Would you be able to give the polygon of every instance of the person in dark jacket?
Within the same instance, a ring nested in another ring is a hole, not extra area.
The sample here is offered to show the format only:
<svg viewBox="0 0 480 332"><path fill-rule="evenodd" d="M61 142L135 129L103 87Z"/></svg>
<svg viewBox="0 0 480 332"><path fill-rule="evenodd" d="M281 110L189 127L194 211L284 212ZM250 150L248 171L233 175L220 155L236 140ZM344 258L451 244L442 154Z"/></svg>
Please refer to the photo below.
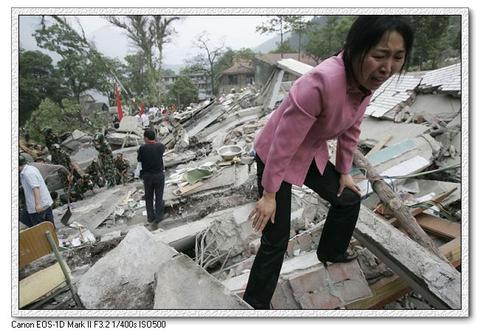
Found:
<svg viewBox="0 0 480 332"><path fill-rule="evenodd" d="M165 148L163 144L155 141L155 132L151 129L146 129L144 132L144 144L139 148L137 160L141 163L142 171L141 169L140 175L144 183L145 196L147 215L147 219L150 224L149 226L150 230L158 229L158 223L164 218L164 206L163 197L165 177L164 172L163 155Z"/></svg>

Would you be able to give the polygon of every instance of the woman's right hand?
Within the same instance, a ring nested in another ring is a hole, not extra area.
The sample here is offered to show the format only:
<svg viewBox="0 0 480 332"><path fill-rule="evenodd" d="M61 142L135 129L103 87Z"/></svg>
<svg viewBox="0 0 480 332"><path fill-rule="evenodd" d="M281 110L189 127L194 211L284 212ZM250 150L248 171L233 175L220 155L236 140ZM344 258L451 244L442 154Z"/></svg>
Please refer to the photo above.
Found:
<svg viewBox="0 0 480 332"><path fill-rule="evenodd" d="M252 220L252 226L255 232L263 231L263 230L270 219L274 224L276 207L275 193L269 193L264 191L263 196L256 204L255 208L252 211L249 216L249 219Z"/></svg>

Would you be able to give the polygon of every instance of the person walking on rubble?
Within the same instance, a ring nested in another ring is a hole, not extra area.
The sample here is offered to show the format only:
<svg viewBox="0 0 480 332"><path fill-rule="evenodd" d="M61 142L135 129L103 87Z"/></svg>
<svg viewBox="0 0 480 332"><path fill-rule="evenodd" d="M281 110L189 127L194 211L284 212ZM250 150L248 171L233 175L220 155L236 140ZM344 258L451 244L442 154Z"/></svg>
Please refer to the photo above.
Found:
<svg viewBox="0 0 480 332"><path fill-rule="evenodd" d="M21 217L20 221L27 226L30 227L34 226L44 221L49 221L54 223L54 220L52 208L53 201L43 178L39 170L35 167L27 164L27 162L24 156L20 155L19 158L19 162L20 180L24 195L25 200L26 210L22 211Z"/></svg>
<svg viewBox="0 0 480 332"><path fill-rule="evenodd" d="M151 129L146 129L144 132L144 140L145 144L141 145L138 151L137 161L141 163L141 169L140 176L142 179L144 184L145 196L147 215L147 219L149 223L149 229L154 230L158 228L158 223L164 218L164 206L163 197L165 177L164 172L163 155L165 148L163 144L155 141L155 132Z"/></svg>
<svg viewBox="0 0 480 332"><path fill-rule="evenodd" d="M289 240L291 207L291 185L306 185L331 204L318 246L317 257L326 266L328 262L347 262L356 258L356 254L346 252L360 211L361 193L349 173L352 166L353 154L358 142L363 115L372 95L372 91L377 89L391 76L404 70L412 47L413 39L412 29L398 16L360 16L351 26L342 51L324 61L296 81L285 98L256 137L254 147L258 178L259 200L250 215L254 231L262 231L261 244L252 267L243 299L256 309L268 309L275 290ZM329 160L327 140L337 138L336 161L334 166Z"/></svg>

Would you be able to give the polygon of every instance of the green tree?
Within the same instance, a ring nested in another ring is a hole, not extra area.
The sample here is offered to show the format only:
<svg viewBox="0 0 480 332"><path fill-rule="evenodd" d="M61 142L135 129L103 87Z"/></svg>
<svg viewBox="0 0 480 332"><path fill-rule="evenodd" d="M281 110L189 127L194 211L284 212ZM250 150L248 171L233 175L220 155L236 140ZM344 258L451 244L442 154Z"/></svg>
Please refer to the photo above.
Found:
<svg viewBox="0 0 480 332"><path fill-rule="evenodd" d="M62 133L75 127L75 124L79 123L80 113L80 108L72 107L72 103L67 99L63 101L65 104L64 109L58 104L47 98L40 103L40 104L37 110L32 115L26 124L26 128L32 138L36 141L43 142L42 128L49 127L56 133Z"/></svg>
<svg viewBox="0 0 480 332"><path fill-rule="evenodd" d="M305 52L319 63L321 59L323 59L336 53L342 49L349 29L356 17L348 16L329 16L324 24L319 24L314 21L310 22L307 28L308 41L305 46Z"/></svg>
<svg viewBox="0 0 480 332"><path fill-rule="evenodd" d="M421 69L436 69L442 57L442 51L449 47L448 37L449 17L447 16L410 16L409 20L415 31L415 36L411 60L413 65L417 66Z"/></svg>
<svg viewBox="0 0 480 332"><path fill-rule="evenodd" d="M302 36L306 33L308 25L308 22L305 21L303 16L287 16L286 19L290 27L290 30L298 36L298 59L300 59L300 56L302 48Z"/></svg>
<svg viewBox="0 0 480 332"><path fill-rule="evenodd" d="M277 48L271 51L271 53L280 53L282 56L283 58L283 54L288 53L295 53L296 51L290 44L290 43L286 41L282 43L284 44L277 44Z"/></svg>
<svg viewBox="0 0 480 332"><path fill-rule="evenodd" d="M268 19L260 25L256 27L256 32L259 32L261 34L280 33L280 41L278 49L281 54L282 59L283 57L284 41L284 37L285 33L289 31L289 24L285 19L289 16L281 15L276 15L278 16L273 16Z"/></svg>
<svg viewBox="0 0 480 332"><path fill-rule="evenodd" d="M112 86L109 83L114 75L112 68L110 66L111 62L99 53L95 49L86 39L80 24L80 28L83 34L78 33L67 21L66 18L61 18L57 16L52 16L53 22L47 22L45 17L42 18L41 27L35 31L34 36L39 47L44 48L57 53L61 58L57 65L60 76L63 77L65 84L69 89L74 98L78 101L81 93L90 89L97 89L105 93L108 86Z"/></svg>
<svg viewBox="0 0 480 332"><path fill-rule="evenodd" d="M47 55L39 51L30 51L20 50L19 59L19 122L20 126L24 125L31 115L34 110L37 109L41 101L47 97L56 102L60 102L62 98L68 97L68 92L62 85L60 77L52 64L52 59Z"/></svg>
<svg viewBox="0 0 480 332"><path fill-rule="evenodd" d="M185 106L189 104L198 100L198 89L188 77L184 76L181 76L176 79L175 83L171 87L168 94L170 104L171 103L176 103L178 106L183 105Z"/></svg>
<svg viewBox="0 0 480 332"><path fill-rule="evenodd" d="M126 85L134 96L140 95L147 91L147 81L146 62L142 52L136 52L138 53L128 55L124 57L125 63L125 67Z"/></svg>
<svg viewBox="0 0 480 332"><path fill-rule="evenodd" d="M207 72L208 71L204 66L204 64L200 63L194 63L195 59L190 61L190 64L182 68L181 67L180 73L181 75L185 75L187 76L191 74Z"/></svg>
<svg viewBox="0 0 480 332"><path fill-rule="evenodd" d="M123 17L111 16L106 17L108 21L118 27L126 31L128 37L138 49L140 54L144 57L146 90L143 95L148 95L148 99L155 103L159 103L162 95L166 92L161 79L162 67L163 45L169 41L170 36L174 33L173 22L180 19L180 17L168 17L156 15L150 16L132 15Z"/></svg>

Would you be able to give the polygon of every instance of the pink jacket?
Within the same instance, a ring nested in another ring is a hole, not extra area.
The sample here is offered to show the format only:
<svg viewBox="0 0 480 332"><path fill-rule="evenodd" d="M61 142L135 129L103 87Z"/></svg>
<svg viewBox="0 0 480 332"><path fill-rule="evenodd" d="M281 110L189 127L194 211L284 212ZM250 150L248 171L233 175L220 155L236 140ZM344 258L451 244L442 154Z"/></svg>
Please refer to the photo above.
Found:
<svg viewBox="0 0 480 332"><path fill-rule="evenodd" d="M345 69L342 57L338 55L327 59L297 80L281 104L273 113L264 128L260 131L255 140L254 147L257 154L265 164L262 182L264 189L268 192L277 192L282 181L297 185L302 186L311 163L314 158L320 173L323 173L329 157L326 141L337 137L336 170L341 173L347 174L352 166L353 153L357 145L360 132L360 124L371 96L371 92L366 95L358 87L347 84Z"/></svg>

